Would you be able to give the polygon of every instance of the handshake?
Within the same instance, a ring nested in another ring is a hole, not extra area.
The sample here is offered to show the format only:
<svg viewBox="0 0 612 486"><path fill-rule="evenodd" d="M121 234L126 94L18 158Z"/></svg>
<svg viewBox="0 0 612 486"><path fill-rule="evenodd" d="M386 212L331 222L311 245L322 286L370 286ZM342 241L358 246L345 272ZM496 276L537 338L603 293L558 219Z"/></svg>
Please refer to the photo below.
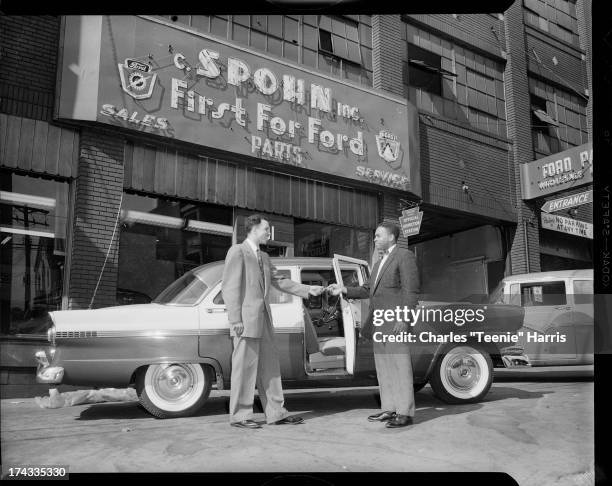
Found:
<svg viewBox="0 0 612 486"><path fill-rule="evenodd" d="M329 292L331 295L336 296L340 295L340 293L346 293L346 287L342 286L338 284L331 284L326 287L320 286L310 286L309 295L315 296L319 296L324 292Z"/></svg>

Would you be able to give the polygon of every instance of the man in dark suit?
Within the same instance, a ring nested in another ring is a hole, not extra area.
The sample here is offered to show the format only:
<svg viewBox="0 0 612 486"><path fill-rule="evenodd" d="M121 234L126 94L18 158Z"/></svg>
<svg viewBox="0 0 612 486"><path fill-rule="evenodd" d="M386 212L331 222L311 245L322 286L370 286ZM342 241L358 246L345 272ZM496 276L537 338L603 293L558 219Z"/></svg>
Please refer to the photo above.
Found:
<svg viewBox="0 0 612 486"><path fill-rule="evenodd" d="M252 418L255 386L257 387L268 424L297 424L304 421L301 417L289 416L284 404L278 353L274 340L274 331L268 297L271 285L282 291L305 298L311 295L319 295L324 287L303 285L279 274L266 253L259 249L259 245L267 243L270 237L270 223L258 215L251 215L246 220L247 237L242 244L233 245L227 253L222 280L222 294L227 310L233 344L230 399L230 425L244 428L261 428Z"/></svg>
<svg viewBox="0 0 612 486"><path fill-rule="evenodd" d="M338 283L329 288L334 296L344 292L347 298L360 299L370 299L368 316L365 321L361 333L362 337L370 339L374 337L373 348L381 401L382 412L368 417L370 421L387 422L386 427L395 428L410 425L415 412L412 366L409 345L404 342L385 342L384 337L393 334L400 335L410 329L410 323L405 321L384 322L380 327L374 327L373 318L375 311L380 315L384 315L384 310L394 310L398 307L416 308L420 285L415 257L413 252L396 247L400 229L392 223L381 223L376 230L374 242L382 256L373 267L369 281L359 287L341 287Z"/></svg>

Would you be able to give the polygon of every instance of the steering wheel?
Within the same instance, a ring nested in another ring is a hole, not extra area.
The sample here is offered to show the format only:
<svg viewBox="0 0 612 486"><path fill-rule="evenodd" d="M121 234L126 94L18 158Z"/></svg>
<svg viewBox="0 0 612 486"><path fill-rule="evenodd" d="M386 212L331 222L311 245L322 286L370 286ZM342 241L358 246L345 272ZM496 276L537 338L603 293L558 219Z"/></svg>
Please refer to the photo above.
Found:
<svg viewBox="0 0 612 486"><path fill-rule="evenodd" d="M340 296L339 294L331 304L328 300L328 305L324 306L322 316L314 321L314 324L319 327L323 326L325 324L329 324L329 329L332 330L331 321L338 320L340 313Z"/></svg>

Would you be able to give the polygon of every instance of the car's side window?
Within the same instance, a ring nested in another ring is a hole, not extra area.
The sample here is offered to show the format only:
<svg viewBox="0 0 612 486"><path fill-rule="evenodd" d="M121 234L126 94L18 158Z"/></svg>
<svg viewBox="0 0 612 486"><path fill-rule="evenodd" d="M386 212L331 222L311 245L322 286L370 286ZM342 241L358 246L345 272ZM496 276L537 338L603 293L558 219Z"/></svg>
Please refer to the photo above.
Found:
<svg viewBox="0 0 612 486"><path fill-rule="evenodd" d="M221 290L219 290L219 291L216 295L213 300L213 304L218 305L223 305L224 303L224 302Z"/></svg>
<svg viewBox="0 0 612 486"><path fill-rule="evenodd" d="M521 305L521 301L520 284L516 283L518 284L511 284L510 287L510 293L509 304L514 305L520 306Z"/></svg>
<svg viewBox="0 0 612 486"><path fill-rule="evenodd" d="M521 285L521 305L525 307L536 306L553 306L564 305L567 301L564 281L558 282L526 283Z"/></svg>
<svg viewBox="0 0 612 486"><path fill-rule="evenodd" d="M574 304L593 304L594 301L593 296L593 280L574 280L573 282Z"/></svg>

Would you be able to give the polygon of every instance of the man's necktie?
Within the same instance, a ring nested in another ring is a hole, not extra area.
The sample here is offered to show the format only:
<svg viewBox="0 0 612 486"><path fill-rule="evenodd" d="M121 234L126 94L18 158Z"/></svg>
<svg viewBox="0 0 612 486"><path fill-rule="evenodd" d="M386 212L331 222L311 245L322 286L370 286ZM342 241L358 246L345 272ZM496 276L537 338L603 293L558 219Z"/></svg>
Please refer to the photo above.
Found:
<svg viewBox="0 0 612 486"><path fill-rule="evenodd" d="M389 250L380 250L378 251L379 257L379 264L376 275L375 282L377 282L378 278L378 277L380 274L381 269L383 262L383 258L389 254Z"/></svg>
<svg viewBox="0 0 612 486"><path fill-rule="evenodd" d="M256 252L259 266L262 276L263 277L264 275L264 271L263 262L260 250L258 248Z"/></svg>

